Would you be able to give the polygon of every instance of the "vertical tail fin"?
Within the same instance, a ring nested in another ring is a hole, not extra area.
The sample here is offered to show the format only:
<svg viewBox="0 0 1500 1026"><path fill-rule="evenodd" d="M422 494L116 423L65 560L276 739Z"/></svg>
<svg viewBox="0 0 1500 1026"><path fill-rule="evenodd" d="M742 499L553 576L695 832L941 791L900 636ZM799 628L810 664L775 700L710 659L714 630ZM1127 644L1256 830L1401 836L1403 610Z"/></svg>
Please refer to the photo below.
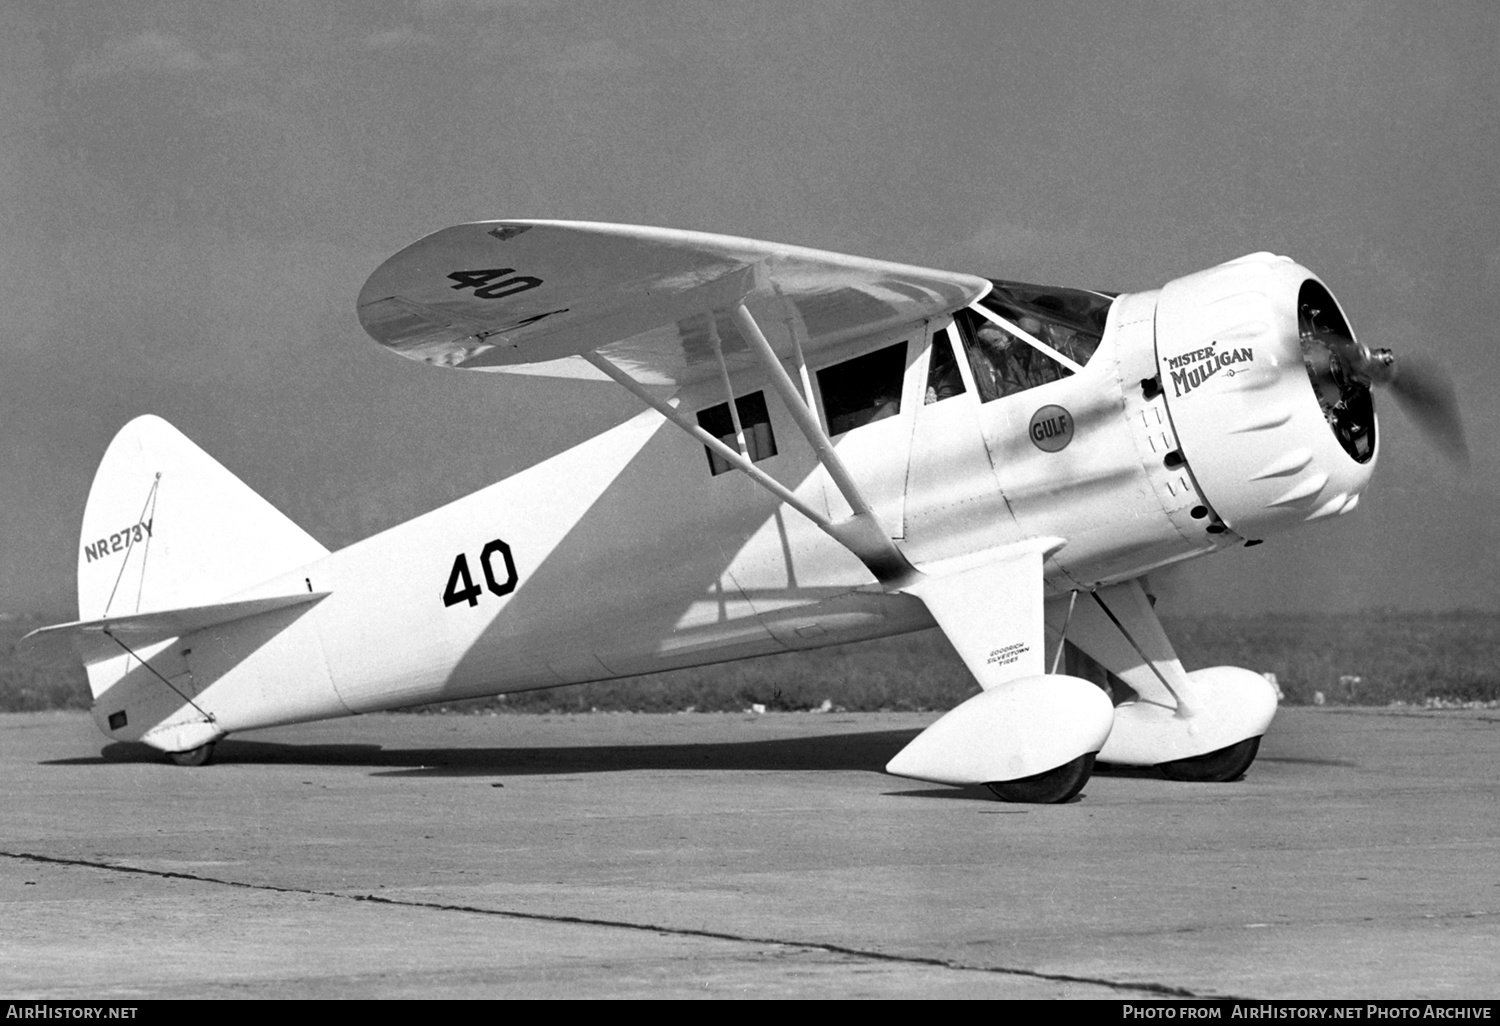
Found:
<svg viewBox="0 0 1500 1026"><path fill-rule="evenodd" d="M83 620L209 604L288 570L325 556L329 551L162 418L146 415L126 423L110 444L96 473L85 510L81 534L78 570L79 619ZM96 698L125 671L128 660L110 659L89 664L90 686Z"/></svg>

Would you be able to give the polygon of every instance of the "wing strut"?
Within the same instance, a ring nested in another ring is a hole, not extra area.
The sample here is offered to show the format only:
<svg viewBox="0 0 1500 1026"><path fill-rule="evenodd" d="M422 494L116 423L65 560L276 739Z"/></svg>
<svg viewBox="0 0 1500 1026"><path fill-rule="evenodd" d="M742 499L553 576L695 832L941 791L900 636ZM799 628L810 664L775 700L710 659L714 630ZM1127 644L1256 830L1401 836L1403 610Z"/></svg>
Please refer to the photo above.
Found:
<svg viewBox="0 0 1500 1026"><path fill-rule="evenodd" d="M767 372L771 384L851 510L851 516L837 521L830 519L752 463L747 456L741 426L716 329L711 329L711 339L729 395L729 406L740 451L736 451L703 429L677 407L651 393L627 372L595 349L580 354L584 359L808 519L856 555L884 587L895 591L921 577L883 530L807 399L798 389L742 300L732 309L732 317L743 339ZM799 371L806 385L811 385L799 349Z"/></svg>
<svg viewBox="0 0 1500 1026"><path fill-rule="evenodd" d="M749 454L744 431L733 389L732 382L723 356L722 343L715 317L709 317L709 339L719 366L721 381L725 391L727 404L739 452L748 458Z"/></svg>
<svg viewBox="0 0 1500 1026"><path fill-rule="evenodd" d="M885 533L813 410L800 393L742 300L731 313L741 335L766 369L772 385L852 511L852 516L825 529L860 558L883 585L893 590L919 576Z"/></svg>
<svg viewBox="0 0 1500 1026"><path fill-rule="evenodd" d="M806 362L799 334L795 328L789 315L785 320L788 335L792 344L795 362L807 407L815 410L811 377ZM790 310L790 304L786 299L778 283L773 282L772 286L780 304L784 310Z"/></svg>
<svg viewBox="0 0 1500 1026"><path fill-rule="evenodd" d="M871 510L836 451L812 408L799 393L751 314L741 301L731 313L742 336L770 374L771 382L792 416L856 517L871 514Z"/></svg>
<svg viewBox="0 0 1500 1026"><path fill-rule="evenodd" d="M824 530L832 534L834 526L832 522L780 483L749 461L746 457L703 429L676 407L654 395L618 366L594 349L580 354L582 358L631 392L670 421L703 444Z"/></svg>

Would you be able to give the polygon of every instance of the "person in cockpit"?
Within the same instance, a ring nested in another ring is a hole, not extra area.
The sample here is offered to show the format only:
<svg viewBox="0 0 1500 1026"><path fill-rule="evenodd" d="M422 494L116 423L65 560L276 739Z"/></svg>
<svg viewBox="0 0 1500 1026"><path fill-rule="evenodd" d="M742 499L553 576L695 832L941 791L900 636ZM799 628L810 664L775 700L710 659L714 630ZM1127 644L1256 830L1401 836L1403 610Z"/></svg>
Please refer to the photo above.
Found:
<svg viewBox="0 0 1500 1026"><path fill-rule="evenodd" d="M1020 345L1016 339L997 325L986 323L978 328L975 336L984 360L994 374L992 393L996 395L1006 395L1029 387L1027 372L1021 361L1018 351Z"/></svg>

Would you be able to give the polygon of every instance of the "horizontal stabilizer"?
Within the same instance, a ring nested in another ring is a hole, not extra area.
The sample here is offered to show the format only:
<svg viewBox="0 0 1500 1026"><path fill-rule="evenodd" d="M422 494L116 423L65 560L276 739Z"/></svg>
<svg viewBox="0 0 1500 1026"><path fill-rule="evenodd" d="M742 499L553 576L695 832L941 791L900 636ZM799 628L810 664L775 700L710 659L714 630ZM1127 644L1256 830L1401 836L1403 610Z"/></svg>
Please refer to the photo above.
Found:
<svg viewBox="0 0 1500 1026"><path fill-rule="evenodd" d="M119 654L117 647L80 644L113 635L134 649L210 627L281 609L318 602L330 592L303 592L286 595L185 607L174 609L63 623L40 628L26 635L20 643L38 654L78 654L87 663Z"/></svg>

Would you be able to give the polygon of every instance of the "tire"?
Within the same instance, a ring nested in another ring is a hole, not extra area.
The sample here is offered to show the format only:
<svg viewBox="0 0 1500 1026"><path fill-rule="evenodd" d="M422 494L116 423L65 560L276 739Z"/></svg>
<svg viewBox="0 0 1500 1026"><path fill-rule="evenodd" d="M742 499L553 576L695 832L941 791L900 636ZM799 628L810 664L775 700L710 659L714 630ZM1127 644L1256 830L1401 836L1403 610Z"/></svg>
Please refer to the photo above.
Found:
<svg viewBox="0 0 1500 1026"><path fill-rule="evenodd" d="M985 785L1001 801L1018 803L1047 804L1067 802L1079 794L1090 778L1097 753L1087 753L1071 761L1051 770L1025 778L1007 781L990 782Z"/></svg>
<svg viewBox="0 0 1500 1026"><path fill-rule="evenodd" d="M181 752L170 753L171 760L178 766L193 767L200 767L209 763L213 754L214 742L209 742L196 748Z"/></svg>
<svg viewBox="0 0 1500 1026"><path fill-rule="evenodd" d="M1227 782L1237 780L1244 776L1257 755L1261 738L1257 736L1203 755L1161 764L1157 768L1169 779L1188 782Z"/></svg>

